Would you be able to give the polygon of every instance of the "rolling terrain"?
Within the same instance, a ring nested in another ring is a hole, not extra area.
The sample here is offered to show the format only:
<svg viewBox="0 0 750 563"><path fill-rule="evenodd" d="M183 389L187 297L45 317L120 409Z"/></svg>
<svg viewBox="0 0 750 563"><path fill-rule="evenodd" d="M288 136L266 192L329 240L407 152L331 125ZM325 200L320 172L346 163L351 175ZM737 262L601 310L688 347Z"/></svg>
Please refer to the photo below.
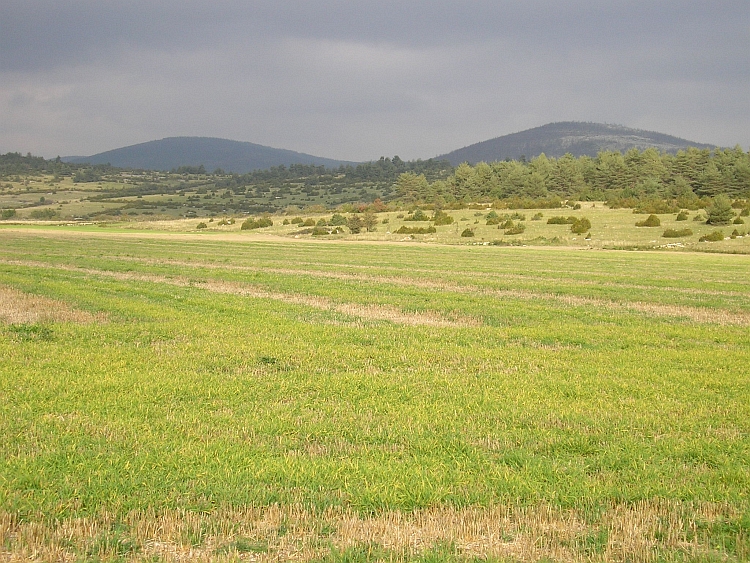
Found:
<svg viewBox="0 0 750 563"><path fill-rule="evenodd" d="M523 157L528 160L543 153L548 157L560 157L568 153L577 157L585 155L595 157L599 151L610 151L625 152L633 147L642 150L652 147L662 152L673 153L689 147L706 148L715 148L711 145L694 142L660 133L607 124L579 122L561 122L553 123L481 142L441 155L435 158L448 160L454 166L464 162L472 163L501 161L506 159L517 160Z"/></svg>
<svg viewBox="0 0 750 563"><path fill-rule="evenodd" d="M107 164L121 168L168 171L182 167L195 167L202 166L210 172L218 168L232 173L245 173L257 170L263 170L282 165L287 166L294 164L310 164L332 168L349 162L314 156L283 149L277 149L253 143L206 137L172 137L115 149L85 157L68 157L64 160L74 163Z"/></svg>

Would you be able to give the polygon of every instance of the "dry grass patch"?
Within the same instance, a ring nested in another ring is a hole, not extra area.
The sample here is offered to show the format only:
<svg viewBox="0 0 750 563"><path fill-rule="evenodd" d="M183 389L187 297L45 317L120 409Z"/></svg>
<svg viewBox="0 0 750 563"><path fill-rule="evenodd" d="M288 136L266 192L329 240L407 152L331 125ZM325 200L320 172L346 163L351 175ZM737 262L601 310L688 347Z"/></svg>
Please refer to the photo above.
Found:
<svg viewBox="0 0 750 563"><path fill-rule="evenodd" d="M562 562L656 562L671 554L689 558L708 557L725 561L743 561L750 554L748 540L741 532L730 538L732 553L712 545L711 527L739 517L728 505L683 503L678 501L654 500L628 505L616 504L598 514L595 521L578 511L545 506L527 507L463 508L441 507L408 512L389 512L367 517L336 507L317 513L295 506L222 510L207 514L182 511L154 512L133 512L121 519L106 513L97 517L24 523L7 513L0 515L0 561L73 561L85 556L109 559L180 561L220 561L241 559L252 561L311 561L325 557L332 551L343 551L361 546L379 546L394 561L404 561L441 546L450 545L454 559L498 557L529 563L546 559Z"/></svg>
<svg viewBox="0 0 750 563"><path fill-rule="evenodd" d="M32 324L52 322L70 322L84 324L105 321L104 315L94 314L74 308L63 302L45 297L30 294L5 286L0 286L0 321L10 324Z"/></svg>

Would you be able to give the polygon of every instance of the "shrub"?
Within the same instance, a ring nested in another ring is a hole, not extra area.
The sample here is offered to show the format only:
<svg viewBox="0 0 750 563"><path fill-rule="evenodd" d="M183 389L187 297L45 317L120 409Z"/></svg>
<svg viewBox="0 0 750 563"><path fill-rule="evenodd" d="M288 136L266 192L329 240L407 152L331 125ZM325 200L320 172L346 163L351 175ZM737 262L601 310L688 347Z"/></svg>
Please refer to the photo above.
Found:
<svg viewBox="0 0 750 563"><path fill-rule="evenodd" d="M361 218L356 215L351 215L347 220L347 226L352 234L359 234L365 226Z"/></svg>
<svg viewBox="0 0 750 563"><path fill-rule="evenodd" d="M533 221L537 221L542 219L543 217L543 213L539 212L540 213L536 213L531 219Z"/></svg>
<svg viewBox="0 0 750 563"><path fill-rule="evenodd" d="M2 219L9 219L15 216L16 214L16 210L14 209L3 209L0 215L1 220Z"/></svg>
<svg viewBox="0 0 750 563"><path fill-rule="evenodd" d="M634 213L645 214L647 213L652 214L659 214L676 213L680 211L676 204L660 199L650 199L643 201L639 201L634 209Z"/></svg>
<svg viewBox="0 0 750 563"><path fill-rule="evenodd" d="M332 226L342 226L346 225L347 221L345 217L339 213L335 213L331 218L328 224Z"/></svg>
<svg viewBox="0 0 750 563"><path fill-rule="evenodd" d="M562 225L569 224L574 224L577 220L577 218L573 216L566 217L560 216L555 216L547 219L547 224L558 224Z"/></svg>
<svg viewBox="0 0 750 563"><path fill-rule="evenodd" d="M291 224L302 224L304 220L300 217L296 217L291 220Z"/></svg>
<svg viewBox="0 0 750 563"><path fill-rule="evenodd" d="M656 227L660 226L660 219L655 215L651 213L646 220L636 222L634 226L641 227Z"/></svg>
<svg viewBox="0 0 750 563"><path fill-rule="evenodd" d="M581 208L581 204L579 203L575 203L575 205L573 205L573 210L580 210Z"/></svg>
<svg viewBox="0 0 750 563"><path fill-rule="evenodd" d="M712 232L699 238L699 242L704 242L708 241L711 242L722 241L724 238L723 232L720 230L716 230Z"/></svg>
<svg viewBox="0 0 750 563"><path fill-rule="evenodd" d="M750 216L750 207L743 208L739 215L741 217L746 217Z"/></svg>
<svg viewBox="0 0 750 563"><path fill-rule="evenodd" d="M321 227L323 227L328 226L328 222L324 219L322 218L317 221L316 226Z"/></svg>
<svg viewBox="0 0 750 563"><path fill-rule="evenodd" d="M305 220L304 221L301 225L307 227L312 227L316 225L315 219L309 218Z"/></svg>
<svg viewBox="0 0 750 563"><path fill-rule="evenodd" d="M741 235L737 229L734 229L730 236L731 239L734 239Z"/></svg>
<svg viewBox="0 0 750 563"><path fill-rule="evenodd" d="M693 221L699 222L700 221L705 221L705 217L701 214L697 214L693 217Z"/></svg>
<svg viewBox="0 0 750 563"><path fill-rule="evenodd" d="M42 209L40 210L35 210L31 211L30 216L35 219L54 219L57 215L56 211L52 209Z"/></svg>
<svg viewBox="0 0 750 563"><path fill-rule="evenodd" d="M590 220L584 217L576 220L571 226L571 231L575 234L583 234L591 229L591 224Z"/></svg>
<svg viewBox="0 0 750 563"><path fill-rule="evenodd" d="M433 226L425 227L410 227L402 226L395 232L398 234L428 234L435 233L437 229Z"/></svg>
<svg viewBox="0 0 750 563"><path fill-rule="evenodd" d="M330 231L324 226L317 226L313 228L311 233L313 236L328 235L330 234Z"/></svg>
<svg viewBox="0 0 750 563"><path fill-rule="evenodd" d="M473 230L468 228L467 228L461 233L461 237L467 238L468 237L474 237L475 235Z"/></svg>
<svg viewBox="0 0 750 563"><path fill-rule="evenodd" d="M733 220L733 224L744 224L745 222L742 218L738 217L737 217Z"/></svg>
<svg viewBox="0 0 750 563"><path fill-rule="evenodd" d="M289 225L290 223L289 219L287 218L285 218L282 223L284 225Z"/></svg>
<svg viewBox="0 0 750 563"><path fill-rule="evenodd" d="M268 217L263 217L256 220L252 218L248 218L247 220L243 222L241 226L241 230L249 230L267 227L273 226L273 221Z"/></svg>
<svg viewBox="0 0 750 563"><path fill-rule="evenodd" d="M707 224L716 225L725 225L730 223L735 215L731 205L731 202L725 195L721 194L713 198L711 204L707 209Z"/></svg>
<svg viewBox="0 0 750 563"><path fill-rule="evenodd" d="M688 228L679 229L667 228L662 235L662 237L667 238L678 238L693 235L693 231Z"/></svg>
<svg viewBox="0 0 750 563"><path fill-rule="evenodd" d="M521 234L525 231L525 226L522 222L517 224L513 225L505 230L504 234L508 235L512 235Z"/></svg>
<svg viewBox="0 0 750 563"><path fill-rule="evenodd" d="M688 216L688 213L685 211L680 211L676 218L676 221L683 221L687 220Z"/></svg>
<svg viewBox="0 0 750 563"><path fill-rule="evenodd" d="M423 210L419 209L416 209L412 216L404 219L406 221L428 221L429 217L425 214Z"/></svg>
<svg viewBox="0 0 750 563"><path fill-rule="evenodd" d="M434 213L432 220L435 226L449 225L454 222L454 218L441 210L439 210Z"/></svg>
<svg viewBox="0 0 750 563"><path fill-rule="evenodd" d="M205 229L207 228L207 224L204 222L199 222L196 228L199 229Z"/></svg>

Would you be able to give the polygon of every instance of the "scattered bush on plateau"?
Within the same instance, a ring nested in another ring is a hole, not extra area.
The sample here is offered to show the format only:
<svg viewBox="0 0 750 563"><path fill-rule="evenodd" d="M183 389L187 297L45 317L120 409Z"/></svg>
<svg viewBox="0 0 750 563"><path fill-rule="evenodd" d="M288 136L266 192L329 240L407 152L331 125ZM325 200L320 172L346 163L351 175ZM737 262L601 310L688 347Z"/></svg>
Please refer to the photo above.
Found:
<svg viewBox="0 0 750 563"><path fill-rule="evenodd" d="M689 236L693 235L693 231L688 228L679 229L667 228L662 235L662 237L667 238L677 238Z"/></svg>
<svg viewBox="0 0 750 563"><path fill-rule="evenodd" d="M634 226L641 227L658 227L661 223L659 218L655 214L650 214L646 220L636 222Z"/></svg>
<svg viewBox="0 0 750 563"><path fill-rule="evenodd" d="M590 220L584 217L576 220L571 226L571 231L575 234L582 234L588 232L591 228L591 224Z"/></svg>
<svg viewBox="0 0 750 563"><path fill-rule="evenodd" d="M428 234L435 233L437 229L433 226L425 227L410 227L402 226L395 232L398 234Z"/></svg>
<svg viewBox="0 0 750 563"><path fill-rule="evenodd" d="M461 233L461 237L467 238L468 237L474 237L475 235L474 231L472 229L468 228L467 228Z"/></svg>
<svg viewBox="0 0 750 563"><path fill-rule="evenodd" d="M268 217L262 217L256 220L257 219L249 218L241 224L241 230L249 230L268 227L273 226L273 221Z"/></svg>
<svg viewBox="0 0 750 563"><path fill-rule="evenodd" d="M715 242L724 240L724 236L722 230L716 230L712 232L699 238L699 242Z"/></svg>

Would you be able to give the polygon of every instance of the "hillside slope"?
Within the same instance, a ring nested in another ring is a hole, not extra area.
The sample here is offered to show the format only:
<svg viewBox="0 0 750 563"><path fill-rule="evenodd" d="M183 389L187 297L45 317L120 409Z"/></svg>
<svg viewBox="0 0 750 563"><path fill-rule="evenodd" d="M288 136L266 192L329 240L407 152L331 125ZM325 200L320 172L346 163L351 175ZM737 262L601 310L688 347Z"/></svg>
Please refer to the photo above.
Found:
<svg viewBox="0 0 750 563"><path fill-rule="evenodd" d="M652 147L664 152L674 153L689 146L704 148L713 148L713 146L694 142L661 133L639 130L616 125L579 122L560 122L545 125L478 143L441 155L435 158L448 160L454 166L463 162L476 163L482 161L488 162L525 157L530 159L543 153L550 157L560 157L569 152L576 157L585 155L594 156L600 151L617 151L624 152L632 148L644 149Z"/></svg>
<svg viewBox="0 0 750 563"><path fill-rule="evenodd" d="M166 171L185 166L204 166L208 172L220 168L227 172L245 173L255 170L264 170L273 166L297 164L310 164L336 167L347 162L313 156L307 154L250 143L217 138L201 137L173 137L120 148L85 157L70 157L63 159L69 162L99 164L110 164L115 167Z"/></svg>

